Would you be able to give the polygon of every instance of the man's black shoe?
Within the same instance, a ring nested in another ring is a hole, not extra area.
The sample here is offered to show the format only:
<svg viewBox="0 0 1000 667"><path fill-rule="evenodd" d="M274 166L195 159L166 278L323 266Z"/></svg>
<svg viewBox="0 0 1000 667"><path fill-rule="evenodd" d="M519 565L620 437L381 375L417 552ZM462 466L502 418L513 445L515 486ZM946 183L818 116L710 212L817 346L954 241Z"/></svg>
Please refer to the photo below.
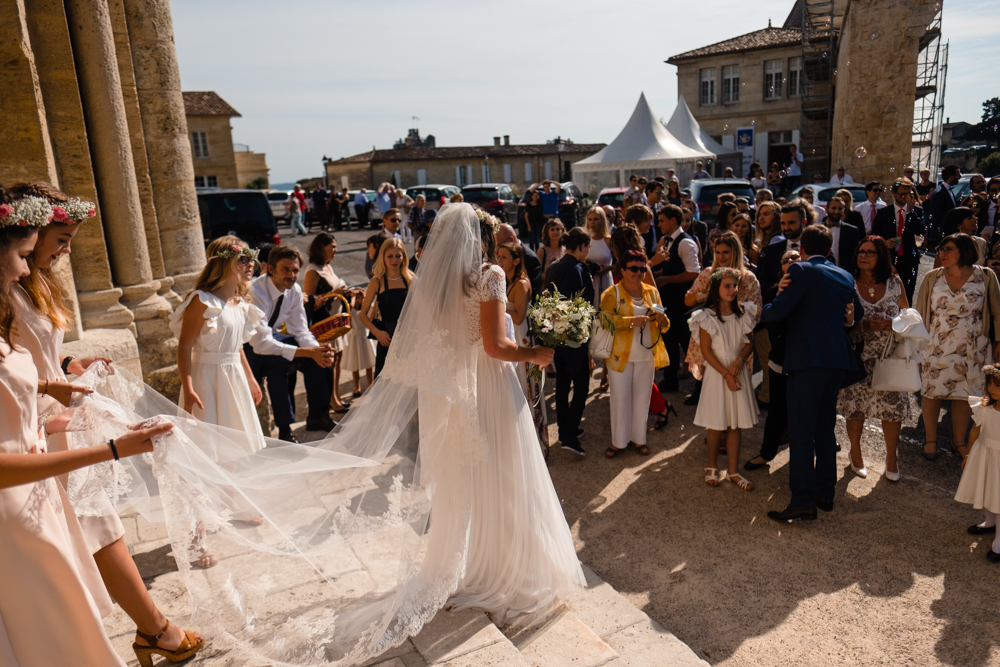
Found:
<svg viewBox="0 0 1000 667"><path fill-rule="evenodd" d="M834 507L834 498L826 499L821 499L817 498L816 503L816 507L820 510L827 512L831 512Z"/></svg>
<svg viewBox="0 0 1000 667"><path fill-rule="evenodd" d="M579 442L574 440L570 442L563 442L561 446L563 450L564 449L580 456L586 456L586 453Z"/></svg>
<svg viewBox="0 0 1000 667"><path fill-rule="evenodd" d="M815 507L801 507L790 505L785 510L779 511L768 511L767 516L771 519L780 522L786 522L794 520L817 520L817 511Z"/></svg>
<svg viewBox="0 0 1000 667"><path fill-rule="evenodd" d="M328 416L324 416L316 419L307 419L306 424L306 430L311 431L315 431L328 432L333 430L337 426L337 422L335 422Z"/></svg>
<svg viewBox="0 0 1000 667"><path fill-rule="evenodd" d="M293 443L297 443L299 442L296 437L290 432L288 433L279 433L278 439L286 442Z"/></svg>
<svg viewBox="0 0 1000 667"><path fill-rule="evenodd" d="M986 556L989 561L995 563L1000 563L1000 553L993 552L991 547L989 550L987 550Z"/></svg>

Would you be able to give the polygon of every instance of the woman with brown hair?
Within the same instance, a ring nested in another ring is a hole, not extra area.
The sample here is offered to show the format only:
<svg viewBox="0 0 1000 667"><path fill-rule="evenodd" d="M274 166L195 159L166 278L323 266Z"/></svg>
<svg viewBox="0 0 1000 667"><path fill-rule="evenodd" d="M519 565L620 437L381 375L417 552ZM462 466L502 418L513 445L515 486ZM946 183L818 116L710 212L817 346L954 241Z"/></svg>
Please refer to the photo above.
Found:
<svg viewBox="0 0 1000 667"><path fill-rule="evenodd" d="M771 199L760 203L757 208L754 241L750 254L751 260L755 265L758 263L760 254L771 242L777 236L781 233L780 226L780 205Z"/></svg>
<svg viewBox="0 0 1000 667"><path fill-rule="evenodd" d="M544 223L541 232L541 243L536 253L540 261L543 274L547 271L549 266L553 264L563 257L565 253L565 249L559 243L566 231L562 221L557 218L553 218Z"/></svg>
<svg viewBox="0 0 1000 667"><path fill-rule="evenodd" d="M740 242L743 249L744 257L744 261L755 264L752 259L752 253L759 254L759 248L755 247L754 242L754 228L749 216L743 212L733 217L731 224L731 231L736 235ZM750 266L752 271L755 266Z"/></svg>
<svg viewBox="0 0 1000 667"><path fill-rule="evenodd" d="M303 285L303 293L306 298L305 311L310 326L343 311L343 302L335 295L341 295L350 302L354 295L345 281L337 276L331 265L337 253L337 241L333 235L320 231L311 242L308 251L309 263L306 268ZM343 336L329 342L334 354L334 361L326 370L331 387L331 408L337 413L345 413L349 408L351 403L342 401L338 393L341 371L341 362L346 345L346 337Z"/></svg>

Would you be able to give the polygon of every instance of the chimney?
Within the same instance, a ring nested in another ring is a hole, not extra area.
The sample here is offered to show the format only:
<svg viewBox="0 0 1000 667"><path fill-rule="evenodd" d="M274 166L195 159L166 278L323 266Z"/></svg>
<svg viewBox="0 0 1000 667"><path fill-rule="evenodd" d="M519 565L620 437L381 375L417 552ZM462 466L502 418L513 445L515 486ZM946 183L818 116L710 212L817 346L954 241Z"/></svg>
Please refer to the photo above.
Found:
<svg viewBox="0 0 1000 667"><path fill-rule="evenodd" d="M509 146L510 144L510 136L508 135L504 135L503 140L503 145L505 146Z"/></svg>
<svg viewBox="0 0 1000 667"><path fill-rule="evenodd" d="M500 147L500 145L501 137L497 136L496 135L493 139L494 143L494 147Z"/></svg>

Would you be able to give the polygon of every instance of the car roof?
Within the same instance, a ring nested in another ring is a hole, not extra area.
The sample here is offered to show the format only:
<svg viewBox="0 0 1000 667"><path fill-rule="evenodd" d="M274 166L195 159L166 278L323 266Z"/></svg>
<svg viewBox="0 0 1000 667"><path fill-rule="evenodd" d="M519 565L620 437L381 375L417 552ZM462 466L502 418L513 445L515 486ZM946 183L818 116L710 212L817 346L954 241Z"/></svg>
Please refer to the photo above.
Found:
<svg viewBox="0 0 1000 667"><path fill-rule="evenodd" d="M437 189L449 187L457 187L457 186L446 184L425 184L423 185L419 185L411 186L405 189L431 188L437 188Z"/></svg>
<svg viewBox="0 0 1000 667"><path fill-rule="evenodd" d="M604 194L612 194L623 193L629 189L624 187L614 187L610 188L604 188L598 193L598 197Z"/></svg>
<svg viewBox="0 0 1000 667"><path fill-rule="evenodd" d="M221 194L244 193L255 193L263 195L266 194L260 190L252 189L233 189L211 188L196 188L197 194Z"/></svg>
<svg viewBox="0 0 1000 667"><path fill-rule="evenodd" d="M462 187L463 190L467 188L479 188L494 187L498 188L501 187L509 187L508 183L477 183L475 184L469 184Z"/></svg>
<svg viewBox="0 0 1000 667"><path fill-rule="evenodd" d="M795 190L797 191L805 187L809 187L822 190L829 189L847 189L856 188L864 189L865 185L860 183L844 184L836 184L828 182L824 183L810 183L804 184Z"/></svg>
<svg viewBox="0 0 1000 667"><path fill-rule="evenodd" d="M750 184L748 180L739 178L710 178L708 179L695 179L690 182L689 187L696 184L700 187L706 185L730 184L745 185L749 186Z"/></svg>

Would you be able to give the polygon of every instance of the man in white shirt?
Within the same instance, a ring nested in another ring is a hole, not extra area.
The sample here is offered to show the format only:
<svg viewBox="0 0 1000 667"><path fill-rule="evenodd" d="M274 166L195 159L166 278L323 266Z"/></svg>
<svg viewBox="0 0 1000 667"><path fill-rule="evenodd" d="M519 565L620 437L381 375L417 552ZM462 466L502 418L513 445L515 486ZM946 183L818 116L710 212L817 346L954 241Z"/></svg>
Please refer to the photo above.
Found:
<svg viewBox="0 0 1000 667"><path fill-rule="evenodd" d="M881 183L873 181L864 186L867 200L856 205L854 209L861 214L864 221L866 233L870 235L875 216L879 210L886 206L886 202L881 199L880 196L883 190Z"/></svg>
<svg viewBox="0 0 1000 667"><path fill-rule="evenodd" d="M837 170L837 173L830 178L830 183L837 185L855 184L852 178L849 174L846 174L845 165L840 165Z"/></svg>
<svg viewBox="0 0 1000 667"><path fill-rule="evenodd" d="M704 170L704 166L703 162L699 161L696 164L696 168L691 179L695 180L709 178L711 177L709 173Z"/></svg>
<svg viewBox="0 0 1000 667"><path fill-rule="evenodd" d="M302 259L294 247L281 245L272 247L265 265L265 273L252 281L253 304L264 312L266 325L260 324L244 350L254 378L262 386L266 383L280 439L296 443L290 425L295 421L294 402L295 372L302 371L304 377L309 411L306 423L307 430L329 432L337 425L329 416L331 392L324 369L333 362L333 351L329 345L320 345L309 330L305 313L302 288L296 283ZM283 328L286 333L278 333Z"/></svg>
<svg viewBox="0 0 1000 667"><path fill-rule="evenodd" d="M789 147L790 159L790 163L787 168L786 173L785 185L786 191L791 191L797 188L801 183L802 167L804 163L804 155L797 150L797 146L793 144Z"/></svg>
<svg viewBox="0 0 1000 667"><path fill-rule="evenodd" d="M666 204L658 211L657 224L662 236L658 246L658 255L665 256L658 264L654 276L660 291L661 300L671 324L669 331L663 335L670 364L665 370L661 391L676 392L679 388L677 373L683 361L690 334L686 316L688 308L684 303L684 296L700 273L697 245L692 237L682 230L683 210L676 205Z"/></svg>

